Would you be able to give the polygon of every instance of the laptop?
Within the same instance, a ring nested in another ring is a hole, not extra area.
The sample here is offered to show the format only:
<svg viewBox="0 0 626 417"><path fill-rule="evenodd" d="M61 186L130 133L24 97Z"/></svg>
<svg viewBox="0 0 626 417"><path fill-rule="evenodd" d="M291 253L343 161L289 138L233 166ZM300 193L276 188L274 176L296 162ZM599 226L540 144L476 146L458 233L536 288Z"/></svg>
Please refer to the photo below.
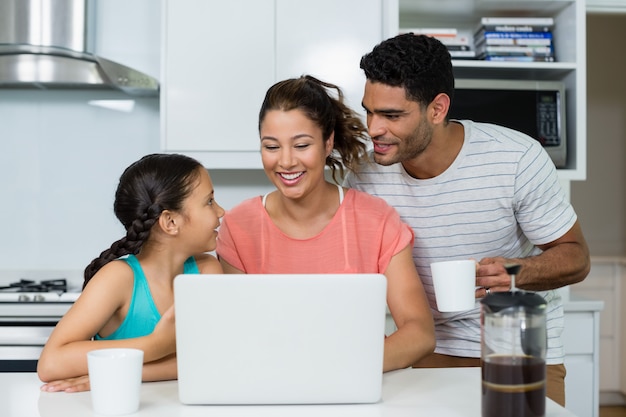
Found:
<svg viewBox="0 0 626 417"><path fill-rule="evenodd" d="M176 276L174 283L179 400L185 404L241 405L246 404L335 404L374 403L381 399L386 303L386 278L380 274L301 274L251 275L237 274L211 275L183 275Z"/></svg>

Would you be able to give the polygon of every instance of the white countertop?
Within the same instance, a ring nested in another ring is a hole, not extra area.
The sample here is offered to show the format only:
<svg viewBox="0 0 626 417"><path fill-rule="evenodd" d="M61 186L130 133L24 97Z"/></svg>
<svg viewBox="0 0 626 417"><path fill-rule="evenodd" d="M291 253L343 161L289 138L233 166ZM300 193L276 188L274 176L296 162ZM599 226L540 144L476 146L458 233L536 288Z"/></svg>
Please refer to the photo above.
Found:
<svg viewBox="0 0 626 417"><path fill-rule="evenodd" d="M352 405L214 406L184 406L178 401L177 381L142 383L140 412L128 416L170 417L220 416L248 416L261 417L266 416L305 417L309 416L342 417L360 416L367 417L433 416L440 417L481 417L481 391L480 368L448 368L444 369L407 369L384 374L382 401L374 404ZM0 416L5 417L79 417L92 416L90 392L72 394L40 392L41 383L35 373L0 373ZM547 398L546 405L546 417L576 417L572 413Z"/></svg>

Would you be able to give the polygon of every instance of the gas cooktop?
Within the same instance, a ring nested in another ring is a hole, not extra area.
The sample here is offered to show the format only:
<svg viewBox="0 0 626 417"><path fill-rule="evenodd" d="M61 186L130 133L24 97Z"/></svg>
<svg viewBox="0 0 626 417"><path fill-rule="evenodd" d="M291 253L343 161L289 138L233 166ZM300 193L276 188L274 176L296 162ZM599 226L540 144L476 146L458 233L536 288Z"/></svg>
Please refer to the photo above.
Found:
<svg viewBox="0 0 626 417"><path fill-rule="evenodd" d="M61 278L57 279L51 279L38 281L23 279L0 287L0 302L72 302L76 300L81 293L77 291L69 291L66 279Z"/></svg>
<svg viewBox="0 0 626 417"><path fill-rule="evenodd" d="M52 291L57 292L67 292L67 280L63 278L59 279L53 279L37 281L24 279L21 279L17 282L10 283L8 286L0 286L0 292L48 292Z"/></svg>

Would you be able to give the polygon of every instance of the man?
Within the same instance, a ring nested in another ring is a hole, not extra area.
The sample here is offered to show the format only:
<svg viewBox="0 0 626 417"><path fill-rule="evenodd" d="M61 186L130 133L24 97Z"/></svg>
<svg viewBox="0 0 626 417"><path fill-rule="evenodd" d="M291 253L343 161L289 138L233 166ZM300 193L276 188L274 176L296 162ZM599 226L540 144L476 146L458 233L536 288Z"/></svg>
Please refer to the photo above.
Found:
<svg viewBox="0 0 626 417"><path fill-rule="evenodd" d="M510 290L510 276L505 272L504 264L521 264L521 270L516 276L516 287L539 292L547 302L548 349L547 354L547 395L560 404L565 404L564 384L563 347L560 338L563 326L563 307L557 288L584 280L590 269L589 251L575 213L560 186L554 165L539 142L519 132L499 126L469 121L449 121L448 114L454 96L454 79L450 55L443 44L431 37L405 34L384 41L363 57L360 64L367 78L362 103L367 115L367 125L373 144L372 161L346 177L346 185L369 192L387 200L415 231L413 258L425 287L435 319L437 343L434 354L416 363L414 367L480 366L481 344L479 303L473 310L459 313L442 313L437 311L429 264L439 260L472 259L477 260L476 297L482 299L487 293Z"/></svg>

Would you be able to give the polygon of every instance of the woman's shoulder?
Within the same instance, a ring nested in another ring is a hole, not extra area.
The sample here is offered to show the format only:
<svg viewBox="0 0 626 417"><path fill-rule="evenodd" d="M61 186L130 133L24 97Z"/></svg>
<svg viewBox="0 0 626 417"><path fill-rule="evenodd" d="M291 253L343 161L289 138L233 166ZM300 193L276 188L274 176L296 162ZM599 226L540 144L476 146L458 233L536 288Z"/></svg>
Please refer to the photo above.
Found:
<svg viewBox="0 0 626 417"><path fill-rule="evenodd" d="M365 209L369 207L374 210L386 209L387 208L393 208L385 200L377 196L372 195L364 191L358 190L349 187L346 193L346 198L350 198L353 200L353 204L360 209Z"/></svg>
<svg viewBox="0 0 626 417"><path fill-rule="evenodd" d="M257 196L244 200L229 210L227 210L224 217L237 217L249 215L256 210L262 209L262 196Z"/></svg>

